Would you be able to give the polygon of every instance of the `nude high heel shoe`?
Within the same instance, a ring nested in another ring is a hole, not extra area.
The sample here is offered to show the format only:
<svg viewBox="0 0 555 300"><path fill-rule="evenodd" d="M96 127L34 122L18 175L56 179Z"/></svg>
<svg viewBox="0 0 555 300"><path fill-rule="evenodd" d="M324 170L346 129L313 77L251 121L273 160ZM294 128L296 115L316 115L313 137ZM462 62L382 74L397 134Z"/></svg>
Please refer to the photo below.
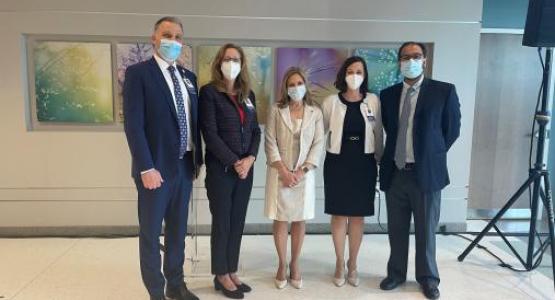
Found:
<svg viewBox="0 0 555 300"><path fill-rule="evenodd" d="M360 283L359 276L358 278L358 273L355 269L354 271L349 272L349 274L347 277L347 282L351 285L355 287L358 287Z"/></svg>
<svg viewBox="0 0 555 300"><path fill-rule="evenodd" d="M297 280L290 278L290 282L291 286L292 286L297 289L301 289L303 286L303 280L302 278L298 280Z"/></svg>
<svg viewBox="0 0 555 300"><path fill-rule="evenodd" d="M277 289L284 289L287 285L287 280L282 280L274 279L274 282Z"/></svg>
<svg viewBox="0 0 555 300"><path fill-rule="evenodd" d="M284 280L280 280L276 278L274 278L274 283L277 289L283 289L287 286L288 280L287 282L287 278ZM287 272L287 265L286 267L286 274Z"/></svg>
<svg viewBox="0 0 555 300"><path fill-rule="evenodd" d="M347 282L351 285L355 287L358 287L360 283L360 282L356 268L353 269L355 270L351 270L350 268L348 268L347 277ZM349 264L350 260L347 261L347 266L351 265Z"/></svg>
<svg viewBox="0 0 555 300"><path fill-rule="evenodd" d="M289 276L289 282L291 285L292 286L297 289L301 289L303 286L303 281L301 276L301 278L297 280L298 279L293 279L293 277L291 275L291 267L289 266L290 275Z"/></svg>
<svg viewBox="0 0 555 300"><path fill-rule="evenodd" d="M334 277L333 280L334 285L338 287L342 287L345 283L346 282L345 277L344 270L346 269L344 268L340 274L340 277Z"/></svg>

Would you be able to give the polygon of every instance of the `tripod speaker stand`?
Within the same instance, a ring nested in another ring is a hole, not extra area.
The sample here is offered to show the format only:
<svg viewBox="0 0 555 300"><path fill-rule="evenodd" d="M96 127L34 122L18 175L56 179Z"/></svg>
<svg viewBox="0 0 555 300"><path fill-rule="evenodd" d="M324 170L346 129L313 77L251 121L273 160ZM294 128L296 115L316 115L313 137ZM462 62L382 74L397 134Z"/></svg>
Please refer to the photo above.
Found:
<svg viewBox="0 0 555 300"><path fill-rule="evenodd" d="M530 271L534 269L536 265L534 259L543 253L546 247L550 245L552 262L553 274L555 279L555 265L554 220L552 200L549 173L544 162L544 154L546 135L546 127L550 119L548 109L548 85L552 55L552 48L546 48L546 60L543 72L541 106L540 110L535 113L535 120L539 126L539 136L536 148L536 160L533 168L529 170L529 177L509 199L503 207L464 251L457 259L462 262L465 258L488 232L493 228L508 246L513 253L524 267L526 271ZM503 216L506 212L520 197L528 188L532 188L531 211L530 226L528 234L528 245L526 259L524 260L496 224ZM535 242L537 232L537 219L540 199L547 213L549 232L546 242L542 242L536 251Z"/></svg>

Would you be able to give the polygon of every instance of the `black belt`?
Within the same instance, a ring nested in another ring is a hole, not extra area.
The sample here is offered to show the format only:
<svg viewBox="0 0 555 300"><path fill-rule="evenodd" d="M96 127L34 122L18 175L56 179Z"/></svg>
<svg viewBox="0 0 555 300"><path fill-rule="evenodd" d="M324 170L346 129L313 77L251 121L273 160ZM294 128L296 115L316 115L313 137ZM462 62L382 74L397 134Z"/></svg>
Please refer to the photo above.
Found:
<svg viewBox="0 0 555 300"><path fill-rule="evenodd" d="M192 155L192 151L186 151L183 156L183 157L178 158L180 159L180 160L184 158L188 157Z"/></svg>
<svg viewBox="0 0 555 300"><path fill-rule="evenodd" d="M411 171L415 169L415 163L406 163L404 167L401 169L399 170L406 171Z"/></svg>

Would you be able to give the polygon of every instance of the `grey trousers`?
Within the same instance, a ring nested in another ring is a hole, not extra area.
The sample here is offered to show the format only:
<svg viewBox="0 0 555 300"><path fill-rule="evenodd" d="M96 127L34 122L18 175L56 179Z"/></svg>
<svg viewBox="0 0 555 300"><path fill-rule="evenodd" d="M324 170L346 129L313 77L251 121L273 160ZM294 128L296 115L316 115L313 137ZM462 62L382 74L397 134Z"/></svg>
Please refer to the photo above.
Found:
<svg viewBox="0 0 555 300"><path fill-rule="evenodd" d="M390 190L386 191L386 197L389 241L391 250L387 268L388 277L402 281L406 280L409 246L409 236L411 217L414 217L414 222L416 255L415 260L416 270L416 280L421 284L426 284L438 285L440 280L436 260L436 239L435 235L440 215L440 209L441 191L423 193L417 185L416 170L395 170Z"/></svg>

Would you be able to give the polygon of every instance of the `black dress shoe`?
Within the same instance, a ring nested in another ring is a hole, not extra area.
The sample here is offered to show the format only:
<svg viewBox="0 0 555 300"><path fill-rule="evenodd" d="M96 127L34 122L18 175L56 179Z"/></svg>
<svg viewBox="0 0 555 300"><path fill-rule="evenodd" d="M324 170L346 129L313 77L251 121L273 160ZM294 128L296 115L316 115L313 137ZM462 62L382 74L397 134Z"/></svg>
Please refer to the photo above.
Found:
<svg viewBox="0 0 555 300"><path fill-rule="evenodd" d="M237 285L237 289L244 293L247 293L252 291L252 288L248 285L243 282L238 286Z"/></svg>
<svg viewBox="0 0 555 300"><path fill-rule="evenodd" d="M177 300L199 300L199 298L190 291L187 288L186 284L184 283L177 289L167 289L166 292L166 296L168 299Z"/></svg>
<svg viewBox="0 0 555 300"><path fill-rule="evenodd" d="M438 299L440 296L440 292L437 286L436 285L428 284L422 284L421 286L423 294L424 294L427 299Z"/></svg>
<svg viewBox="0 0 555 300"><path fill-rule="evenodd" d="M150 296L150 300L165 300L167 299L163 296L156 297L154 296Z"/></svg>
<svg viewBox="0 0 555 300"><path fill-rule="evenodd" d="M390 290L394 289L404 282L404 280L401 280L395 279L391 277L386 277L380 284L380 289L385 290Z"/></svg>
<svg viewBox="0 0 555 300"><path fill-rule="evenodd" d="M221 291L225 297L233 299L243 299L244 295L242 291L238 288L235 290L227 290L220 282L217 278L218 277L214 277L214 286L216 291Z"/></svg>

